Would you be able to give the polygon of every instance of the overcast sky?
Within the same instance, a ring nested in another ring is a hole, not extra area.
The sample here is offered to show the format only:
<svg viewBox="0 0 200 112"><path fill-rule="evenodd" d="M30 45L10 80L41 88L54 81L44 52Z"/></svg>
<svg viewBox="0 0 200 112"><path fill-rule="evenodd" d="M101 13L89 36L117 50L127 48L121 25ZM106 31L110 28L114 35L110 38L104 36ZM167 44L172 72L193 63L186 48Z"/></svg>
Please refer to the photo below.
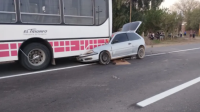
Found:
<svg viewBox="0 0 200 112"><path fill-rule="evenodd" d="M164 1L161 6L162 7L170 8L170 6L171 6L178 1L180 0L164 0Z"/></svg>

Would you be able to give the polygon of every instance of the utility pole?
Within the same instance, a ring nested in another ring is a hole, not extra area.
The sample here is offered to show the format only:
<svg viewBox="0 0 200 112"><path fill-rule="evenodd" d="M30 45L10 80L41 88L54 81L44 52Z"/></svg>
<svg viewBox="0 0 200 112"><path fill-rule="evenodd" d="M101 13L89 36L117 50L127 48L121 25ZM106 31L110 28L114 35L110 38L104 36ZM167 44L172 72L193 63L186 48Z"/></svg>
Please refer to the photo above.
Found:
<svg viewBox="0 0 200 112"><path fill-rule="evenodd" d="M130 22L132 22L132 19L131 21L132 17L132 0L130 0Z"/></svg>

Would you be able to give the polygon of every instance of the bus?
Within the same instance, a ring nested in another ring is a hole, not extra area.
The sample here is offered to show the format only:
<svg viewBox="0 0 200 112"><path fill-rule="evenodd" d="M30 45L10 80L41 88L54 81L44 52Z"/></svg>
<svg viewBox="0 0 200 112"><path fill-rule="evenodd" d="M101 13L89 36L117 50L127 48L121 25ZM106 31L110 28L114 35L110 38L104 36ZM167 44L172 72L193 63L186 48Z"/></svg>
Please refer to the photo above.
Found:
<svg viewBox="0 0 200 112"><path fill-rule="evenodd" d="M45 69L50 64L55 64L55 58L71 57L78 56L94 48L105 44L112 34L112 0L0 0L0 63L8 61L18 61L24 67L29 70L38 70Z"/></svg>

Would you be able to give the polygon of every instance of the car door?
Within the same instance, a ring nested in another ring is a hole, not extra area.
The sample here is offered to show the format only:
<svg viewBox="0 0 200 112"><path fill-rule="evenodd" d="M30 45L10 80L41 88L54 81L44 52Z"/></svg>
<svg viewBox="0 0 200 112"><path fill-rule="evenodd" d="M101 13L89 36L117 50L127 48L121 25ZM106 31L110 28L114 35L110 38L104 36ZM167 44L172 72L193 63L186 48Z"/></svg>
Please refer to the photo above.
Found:
<svg viewBox="0 0 200 112"><path fill-rule="evenodd" d="M128 38L131 44L132 49L131 53L133 54L137 54L138 48L141 44L141 37L137 34L133 32L128 32L130 33L127 33Z"/></svg>
<svg viewBox="0 0 200 112"><path fill-rule="evenodd" d="M124 56L130 54L131 54L131 45L130 41L129 41L126 33L121 33L123 34L117 34L114 38L111 43L112 45L111 44L112 49L112 53L113 57L117 57Z"/></svg>

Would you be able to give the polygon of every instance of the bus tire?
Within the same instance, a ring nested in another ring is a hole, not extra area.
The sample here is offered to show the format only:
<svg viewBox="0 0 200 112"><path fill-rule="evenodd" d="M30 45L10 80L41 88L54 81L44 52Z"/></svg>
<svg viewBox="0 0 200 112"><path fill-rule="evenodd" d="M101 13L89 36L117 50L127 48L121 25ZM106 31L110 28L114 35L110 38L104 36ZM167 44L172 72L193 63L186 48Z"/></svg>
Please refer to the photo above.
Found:
<svg viewBox="0 0 200 112"><path fill-rule="evenodd" d="M24 67L29 70L41 70L47 68L47 67L50 63L51 59L51 55L50 51L45 45L38 43L32 43L30 44L29 44L22 49L23 52L25 52L21 54L20 61L23 67ZM26 53L26 57L25 55Z"/></svg>

